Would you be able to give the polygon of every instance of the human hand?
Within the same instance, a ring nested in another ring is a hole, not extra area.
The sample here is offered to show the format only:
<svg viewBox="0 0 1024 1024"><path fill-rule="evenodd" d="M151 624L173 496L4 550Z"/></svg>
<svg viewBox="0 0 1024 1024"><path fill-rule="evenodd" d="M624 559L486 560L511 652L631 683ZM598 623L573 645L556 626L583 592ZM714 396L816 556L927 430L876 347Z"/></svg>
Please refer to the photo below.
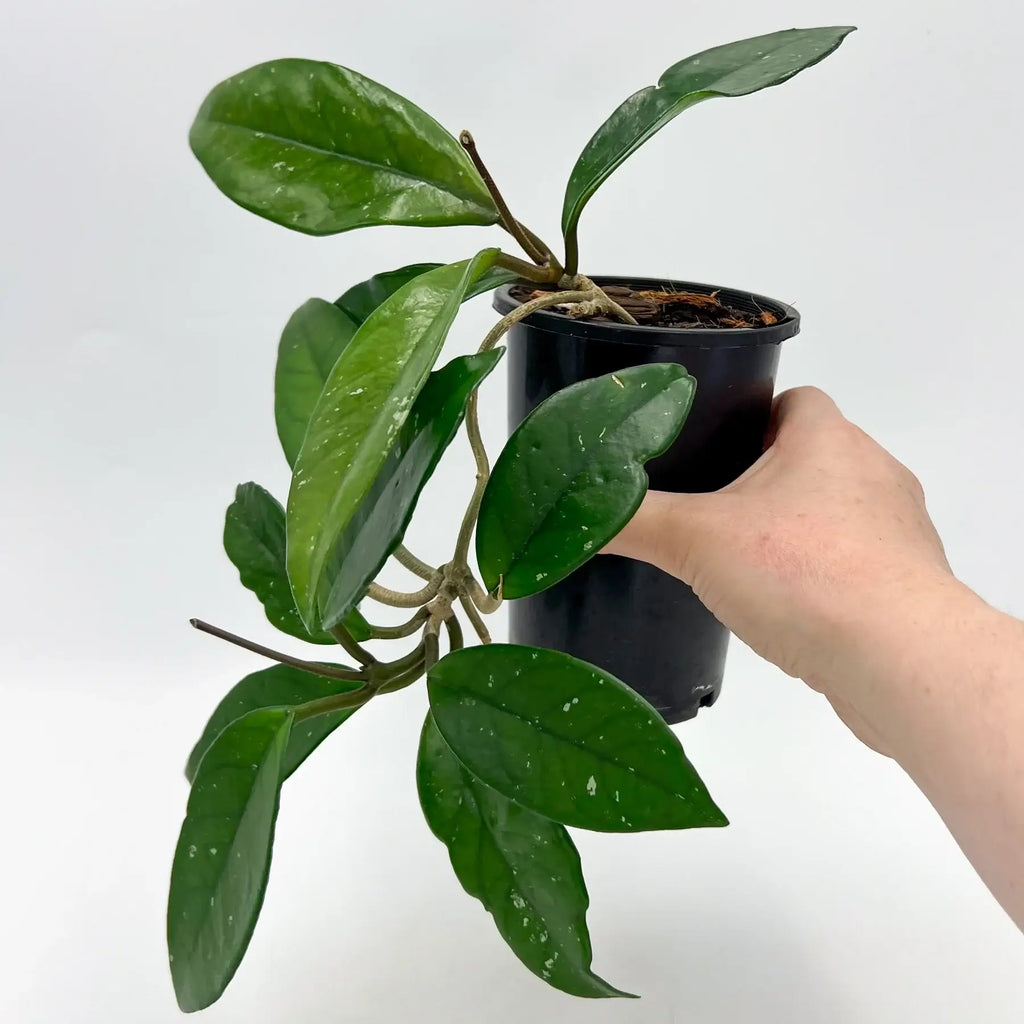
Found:
<svg viewBox="0 0 1024 1024"><path fill-rule="evenodd" d="M927 512L921 485L910 471L841 414L832 399L818 389L806 387L785 392L775 400L768 447L761 459L733 483L709 495L650 492L635 517L605 550L651 563L687 582L715 616L758 653L825 694L854 732L878 750L887 744L858 711L864 681L852 673L880 617L890 613L894 603L926 600L937 582L953 579L941 542Z"/></svg>

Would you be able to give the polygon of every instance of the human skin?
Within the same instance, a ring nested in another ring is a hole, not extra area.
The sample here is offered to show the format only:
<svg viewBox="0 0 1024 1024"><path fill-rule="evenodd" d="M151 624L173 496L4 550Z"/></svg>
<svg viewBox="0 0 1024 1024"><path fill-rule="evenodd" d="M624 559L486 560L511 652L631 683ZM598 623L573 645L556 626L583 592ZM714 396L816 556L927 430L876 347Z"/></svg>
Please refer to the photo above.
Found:
<svg viewBox="0 0 1024 1024"><path fill-rule="evenodd" d="M687 582L718 619L759 654L825 695L846 725L866 744L898 761L932 803L981 877L1020 928L1024 929L1024 623L991 607L953 575L926 506L922 487L910 471L840 413L832 399L815 388L797 388L777 397L767 447L761 459L736 481L714 494L649 493L635 517L605 551L647 561Z"/></svg>

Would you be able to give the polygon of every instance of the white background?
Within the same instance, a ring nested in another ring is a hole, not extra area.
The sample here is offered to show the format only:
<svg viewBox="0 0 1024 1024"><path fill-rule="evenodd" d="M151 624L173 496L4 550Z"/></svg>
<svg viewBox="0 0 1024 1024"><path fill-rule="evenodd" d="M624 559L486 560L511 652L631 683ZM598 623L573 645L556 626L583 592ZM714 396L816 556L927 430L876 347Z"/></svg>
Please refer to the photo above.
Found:
<svg viewBox="0 0 1024 1024"><path fill-rule="evenodd" d="M1022 256L1020 40L1024 22L1018 3L884 0L576 2L361 4L340 0L9 0L0 13L0 516L4 816L0 841L0 1019L6 1024L158 1024L179 1020L166 968L162 917L170 859L186 798L183 759L220 694L261 661L187 629L196 614L269 642L275 635L220 550L221 518L236 482L254 478L284 495L288 477L273 434L271 379L278 331L291 311L312 294L330 298L368 274L417 260L457 260L500 238L496 229L381 229L321 240L295 235L234 208L206 179L185 145L189 122L208 88L227 75L274 56L312 56L350 65L410 96L453 131L469 126L521 219L554 238L563 183L580 147L616 103L679 58L713 44L794 25L857 23L860 27L835 56L782 88L692 109L638 154L597 195L582 220L585 270L684 277L754 289L799 305L805 333L785 346L780 386L815 382L921 476L955 570L994 604L1024 615L1020 521ZM595 969L643 1000L588 1004L549 990L516 963L477 904L462 893L418 809L411 775L425 695L417 688L353 718L286 787L267 904L246 960L209 1022L496 1022L883 1024L1020 1021L1024 1015L1024 944L901 770L857 745L817 697L734 643L723 700L679 734L733 824L727 831L578 838L591 890ZM457 443L423 502L410 543L442 560L472 473L464 443ZM492 317L483 299L460 319L452 349L469 350ZM504 414L500 384L491 383L486 427L497 446Z"/></svg>

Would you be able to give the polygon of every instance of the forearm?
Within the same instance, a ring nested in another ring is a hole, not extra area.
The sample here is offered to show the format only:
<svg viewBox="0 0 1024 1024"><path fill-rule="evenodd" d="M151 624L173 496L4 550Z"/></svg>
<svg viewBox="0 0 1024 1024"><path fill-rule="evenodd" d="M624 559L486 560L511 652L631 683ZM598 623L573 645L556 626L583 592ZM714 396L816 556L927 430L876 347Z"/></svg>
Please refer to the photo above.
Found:
<svg viewBox="0 0 1024 1024"><path fill-rule="evenodd" d="M917 478L860 429L845 419L827 395L807 388L785 392L774 403L770 446L754 466L721 491L705 494L648 494L637 516L606 550L643 559L684 580L719 620L761 655L826 695L844 722L866 743L896 758L932 802L981 876L1018 925L1024 929L1024 624L996 611L953 577Z"/></svg>
<svg viewBox="0 0 1024 1024"><path fill-rule="evenodd" d="M867 626L841 677L821 688L833 687L846 698L933 804L976 869L1015 922L1024 929L1024 624L997 611L951 578L922 580L919 590L868 614Z"/></svg>

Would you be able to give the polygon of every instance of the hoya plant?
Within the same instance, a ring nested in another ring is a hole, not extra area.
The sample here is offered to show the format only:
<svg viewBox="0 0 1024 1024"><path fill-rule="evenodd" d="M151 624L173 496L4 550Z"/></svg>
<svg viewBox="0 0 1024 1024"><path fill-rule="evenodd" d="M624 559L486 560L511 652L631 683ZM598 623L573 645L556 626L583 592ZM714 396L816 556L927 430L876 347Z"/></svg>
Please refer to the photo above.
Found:
<svg viewBox="0 0 1024 1024"><path fill-rule="evenodd" d="M478 425L477 394L502 359L501 339L516 322L545 307L636 323L614 298L578 270L577 224L587 203L616 167L678 114L706 98L745 95L784 82L837 49L851 27L778 31L686 57L618 107L589 140L568 178L562 210L560 255L512 214L466 132L455 138L414 103L350 69L317 60L285 59L262 64L222 81L205 99L190 133L191 149L221 192L246 209L294 231L323 236L375 225L500 225L520 251L487 247L452 265L416 264L374 275L330 301L311 297L291 315L280 338L274 384L275 426L293 477L284 506L256 482L239 485L223 524L225 552L274 625L296 642L341 648L335 656L283 654L193 619L193 625L274 661L239 681L216 707L187 762L191 791L173 862L167 923L170 969L180 1007L193 1012L219 999L246 951L265 895L281 787L323 740L369 703L425 680L429 704L418 753L416 781L426 824L447 848L458 882L490 912L502 937L529 970L557 989L583 998L626 995L591 971L587 892L569 827L607 832L723 826L727 823L672 732L652 706L612 674L556 651L492 642L484 619L505 601L540 593L597 554L635 512L648 486L644 463L666 450L684 425L697 383L675 363L641 365L567 387L534 410L511 436L492 468ZM402 544L420 493L461 427L475 458L476 483L444 564L429 564ZM445 341L463 301L512 281L529 282L530 294L483 337L476 354L441 361ZM418 579L414 589L399 592L376 581L392 557ZM399 625L376 624L372 601L409 612ZM482 643L464 648L463 619Z"/></svg>

